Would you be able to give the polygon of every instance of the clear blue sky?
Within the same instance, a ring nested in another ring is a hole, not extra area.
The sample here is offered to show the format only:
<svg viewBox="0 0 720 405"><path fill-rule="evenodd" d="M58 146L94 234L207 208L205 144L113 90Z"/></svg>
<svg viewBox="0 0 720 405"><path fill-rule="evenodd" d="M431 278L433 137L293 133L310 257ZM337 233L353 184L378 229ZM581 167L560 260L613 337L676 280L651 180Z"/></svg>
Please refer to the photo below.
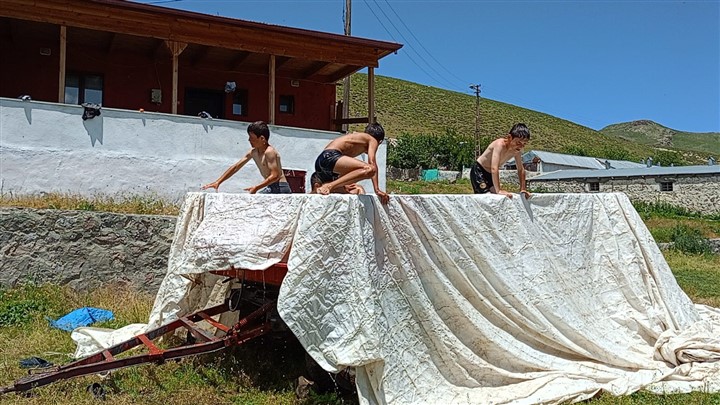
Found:
<svg viewBox="0 0 720 405"><path fill-rule="evenodd" d="M546 113L596 129L615 123L647 119L677 130L696 132L720 132L720 1L607 1L352 0L352 35L405 44L397 55L390 55L381 60L376 74L471 94L469 84L481 84L483 97ZM342 34L344 29L343 14L345 0L270 0L256 1L234 0L141 0L146 3L266 23Z"/></svg>

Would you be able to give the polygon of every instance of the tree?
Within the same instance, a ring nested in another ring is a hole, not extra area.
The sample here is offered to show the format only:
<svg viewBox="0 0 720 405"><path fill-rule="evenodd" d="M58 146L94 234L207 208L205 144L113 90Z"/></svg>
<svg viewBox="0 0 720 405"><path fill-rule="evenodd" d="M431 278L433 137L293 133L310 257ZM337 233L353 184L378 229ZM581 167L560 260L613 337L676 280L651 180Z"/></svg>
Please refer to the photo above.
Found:
<svg viewBox="0 0 720 405"><path fill-rule="evenodd" d="M421 135L402 134L388 149L388 166L405 169L410 168L441 168L460 171L465 166L471 165L474 158L474 146L472 137L460 135L454 129L447 129L444 135L420 134Z"/></svg>

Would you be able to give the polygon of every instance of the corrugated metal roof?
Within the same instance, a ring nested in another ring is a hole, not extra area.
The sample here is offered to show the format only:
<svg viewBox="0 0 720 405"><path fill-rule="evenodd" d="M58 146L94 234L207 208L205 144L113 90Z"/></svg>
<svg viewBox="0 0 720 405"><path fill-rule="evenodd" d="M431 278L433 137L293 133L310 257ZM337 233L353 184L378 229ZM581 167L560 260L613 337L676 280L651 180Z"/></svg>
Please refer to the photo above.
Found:
<svg viewBox="0 0 720 405"><path fill-rule="evenodd" d="M522 155L523 163L530 163L537 156L542 162L552 164L582 168L593 169L606 169L605 164L606 159L591 157L563 154L551 152L535 150L531 150ZM611 168L639 168L646 166L642 164L628 161L607 159L610 164ZM508 161L507 165L515 165L514 158Z"/></svg>
<svg viewBox="0 0 720 405"><path fill-rule="evenodd" d="M645 164L628 161L618 160L609 160L612 169L620 169L641 168L646 167L646 165ZM600 162L605 161L602 159L598 159Z"/></svg>
<svg viewBox="0 0 720 405"><path fill-rule="evenodd" d="M702 166L686 166L664 167L657 166L640 168L622 169L588 170L587 169L575 170L561 170L536 176L528 179L527 182L562 180L587 179L616 178L633 178L650 177L673 176L697 176L720 175L720 165L715 165L711 166L706 165Z"/></svg>
<svg viewBox="0 0 720 405"><path fill-rule="evenodd" d="M605 166L599 162L596 158L592 157L579 156L556 153L553 152L539 151L532 150L523 155L523 163L530 163L536 156L544 163L556 164L560 165L576 167L582 167L590 169L605 169Z"/></svg>

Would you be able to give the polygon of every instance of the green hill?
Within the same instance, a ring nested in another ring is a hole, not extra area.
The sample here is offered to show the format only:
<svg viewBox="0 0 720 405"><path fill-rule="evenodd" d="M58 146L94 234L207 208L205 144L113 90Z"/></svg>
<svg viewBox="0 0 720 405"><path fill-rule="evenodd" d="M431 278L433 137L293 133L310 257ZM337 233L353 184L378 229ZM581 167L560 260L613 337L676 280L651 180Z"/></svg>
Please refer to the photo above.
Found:
<svg viewBox="0 0 720 405"><path fill-rule="evenodd" d="M659 152L655 145L624 138L591 129L550 115L481 97L480 106L480 136L486 139L493 139L504 135L516 122L525 122L531 130L533 137L527 149L534 149L590 156L638 161L648 156L654 156ZM475 96L383 76L376 76L376 114L378 122L382 123L389 137L393 138L404 135L431 134L442 135L449 129L473 139L475 131ZM352 76L350 117L367 116L367 75L358 73ZM705 162L709 150L694 148L694 150L682 149L681 154L683 163L696 164ZM342 99L342 84L338 88L338 100ZM352 129L361 129L363 125L355 125ZM681 149L675 146L667 149Z"/></svg>
<svg viewBox="0 0 720 405"><path fill-rule="evenodd" d="M614 124L601 129L600 132L606 135L620 138L647 145L658 147L698 151L716 155L720 154L720 133L698 133L682 132L668 128L649 120L641 120L624 123Z"/></svg>

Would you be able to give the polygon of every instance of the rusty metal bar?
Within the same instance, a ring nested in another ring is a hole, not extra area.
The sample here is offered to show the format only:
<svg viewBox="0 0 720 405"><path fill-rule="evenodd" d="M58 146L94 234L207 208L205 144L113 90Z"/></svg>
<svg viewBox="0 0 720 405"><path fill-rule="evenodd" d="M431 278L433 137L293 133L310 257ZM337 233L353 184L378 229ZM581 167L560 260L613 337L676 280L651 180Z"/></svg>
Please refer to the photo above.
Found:
<svg viewBox="0 0 720 405"><path fill-rule="evenodd" d="M211 324L226 332L226 337L216 338L197 328L194 323L228 311L227 301L218 306L202 310L178 319L88 357L48 371L27 376L16 381L12 386L0 387L0 394L12 392L19 392L46 385L59 380L103 372L127 367L145 363L161 363L167 360L214 352L230 346L242 344L251 339L267 333L272 330L270 322L266 321L256 327L245 327L251 322L266 314L274 308L277 302L273 300L264 304L230 328L213 320ZM200 343L168 349L161 349L153 344L152 340L181 327L184 327L201 340L210 339ZM113 356L144 344L148 349L148 353L119 359Z"/></svg>

